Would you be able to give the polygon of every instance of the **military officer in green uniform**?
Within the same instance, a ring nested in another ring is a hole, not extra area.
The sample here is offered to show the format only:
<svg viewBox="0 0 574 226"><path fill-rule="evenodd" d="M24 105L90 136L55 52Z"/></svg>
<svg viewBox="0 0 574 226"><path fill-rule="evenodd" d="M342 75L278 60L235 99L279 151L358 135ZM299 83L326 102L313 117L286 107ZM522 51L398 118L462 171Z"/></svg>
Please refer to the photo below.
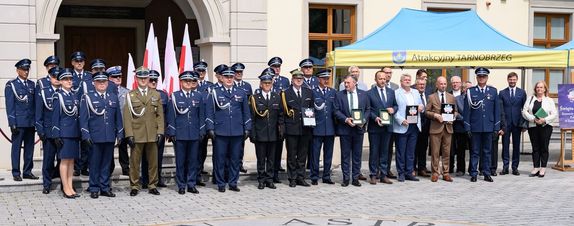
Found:
<svg viewBox="0 0 574 226"><path fill-rule="evenodd" d="M149 178L148 190L150 194L158 195L160 194L156 187L158 182L157 159L157 142L164 139L164 116L160 93L154 89L148 89L149 75L149 69L143 67L136 69L136 73L138 88L130 91L126 97L126 104L123 110L123 118L125 134L131 149L130 162L130 185L131 189L130 196L136 196L140 188L140 166L142 157L144 154L149 162L148 168Z"/></svg>

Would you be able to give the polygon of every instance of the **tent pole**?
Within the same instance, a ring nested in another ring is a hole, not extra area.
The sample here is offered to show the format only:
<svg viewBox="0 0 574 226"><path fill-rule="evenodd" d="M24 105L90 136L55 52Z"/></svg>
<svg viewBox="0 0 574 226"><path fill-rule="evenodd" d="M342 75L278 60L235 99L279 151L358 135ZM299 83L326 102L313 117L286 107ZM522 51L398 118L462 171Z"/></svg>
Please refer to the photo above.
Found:
<svg viewBox="0 0 574 226"><path fill-rule="evenodd" d="M338 86L335 84L337 83L336 80L337 77L335 76L337 75L336 68L336 51L333 51L333 77L332 82L333 80L332 88L334 88L337 92L338 90Z"/></svg>
<svg viewBox="0 0 574 226"><path fill-rule="evenodd" d="M570 84L572 81L571 76L570 59L571 49L568 49L567 62L566 72L566 76L565 76L566 78L564 82L566 83L564 84Z"/></svg>
<svg viewBox="0 0 574 226"><path fill-rule="evenodd" d="M523 90L527 90L525 89L526 81L526 70L523 66L523 68L521 68L521 87ZM521 141L520 154L523 155L530 154L532 153L528 153L524 152L525 137L524 132L521 132Z"/></svg>

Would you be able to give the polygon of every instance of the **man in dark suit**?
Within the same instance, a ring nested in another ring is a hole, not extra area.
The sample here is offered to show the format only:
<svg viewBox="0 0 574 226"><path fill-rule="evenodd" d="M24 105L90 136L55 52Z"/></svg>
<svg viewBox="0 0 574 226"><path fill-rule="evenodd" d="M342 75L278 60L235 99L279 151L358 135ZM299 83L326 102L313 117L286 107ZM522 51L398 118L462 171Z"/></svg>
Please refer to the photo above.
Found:
<svg viewBox="0 0 574 226"><path fill-rule="evenodd" d="M472 86L471 82L467 81L462 87L461 94L455 97L458 114L453 124L453 128L454 132L453 137L454 138L451 143L451 150L449 172L454 172L455 162L455 154L456 156L456 176L464 176L465 172L466 160L465 158L466 154L466 150L470 148L470 143L468 135L468 131L465 127L463 115L466 110L465 106L466 98L466 90Z"/></svg>
<svg viewBox="0 0 574 226"><path fill-rule="evenodd" d="M312 137L313 129L311 124L305 125L303 121L303 113L313 115L313 111L314 103L312 90L303 86L303 74L299 69L291 71L292 77L292 83L291 87L282 92L282 98L285 115L284 119L287 151L287 168L290 188L297 185L306 186L311 186L305 180L305 169L309 146Z"/></svg>
<svg viewBox="0 0 574 226"><path fill-rule="evenodd" d="M357 81L353 76L347 75L344 80L345 84L345 90L337 93L334 105L336 119L339 123L337 129L337 133L340 137L341 151L341 164L343 175L343 181L342 186L348 186L350 177L350 162L352 158L352 185L357 186L361 186L359 179L363 139L367 121L365 117L370 116L370 104L366 92L356 88Z"/></svg>
<svg viewBox="0 0 574 226"><path fill-rule="evenodd" d="M390 142L392 133L392 121L390 121L397 108L395 100L394 90L387 87L386 77L382 71L378 71L375 75L376 86L368 91L368 95L371 108L371 113L369 116L368 139L369 137L369 158L370 184L376 184L376 178L379 173L380 182L388 184L392 184L392 183L387 176L388 172L388 159L390 148L387 144ZM386 111L388 114L388 124L384 123L379 111Z"/></svg>
<svg viewBox="0 0 574 226"><path fill-rule="evenodd" d="M507 79L509 86L508 88L501 90L499 95L503 106L503 112L505 113L506 125L506 129L502 139L503 147L502 155L503 161L503 169L499 174L504 175L509 173L509 153L510 139L512 136L512 175L520 175L518 168L520 157L520 142L522 130L521 126L524 120L521 113L522 107L524 106L526 99L526 93L523 89L516 87L518 76L515 72L508 73Z"/></svg>
<svg viewBox="0 0 574 226"><path fill-rule="evenodd" d="M426 166L426 162L427 152L429 144L429 136L430 120L426 117L420 117L422 127L420 132L417 137L417 144L416 144L414 161L413 165L418 176L429 177L429 171ZM418 90L419 95L423 106L426 106L428 102L429 93L431 89L427 89L426 79L419 74L427 75L425 71L421 69L422 70L417 71L417 79L415 85L411 88Z"/></svg>

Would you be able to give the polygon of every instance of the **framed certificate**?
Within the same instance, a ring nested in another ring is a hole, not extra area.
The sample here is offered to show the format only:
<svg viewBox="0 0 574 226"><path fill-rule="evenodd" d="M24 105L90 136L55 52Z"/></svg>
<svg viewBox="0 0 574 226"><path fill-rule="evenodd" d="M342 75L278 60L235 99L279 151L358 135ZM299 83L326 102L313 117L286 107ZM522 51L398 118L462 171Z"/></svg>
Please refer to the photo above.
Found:
<svg viewBox="0 0 574 226"><path fill-rule="evenodd" d="M381 124L380 122L379 126L387 125L390 125L391 123L391 117L389 113L386 109L382 109L380 110L379 111L379 117L381 120Z"/></svg>
<svg viewBox="0 0 574 226"><path fill-rule="evenodd" d="M444 122L450 122L454 121L454 105L452 104L444 103L446 104L441 104L441 115L443 119Z"/></svg>
<svg viewBox="0 0 574 226"><path fill-rule="evenodd" d="M357 125L365 123L364 122L364 115L362 109L352 109L351 115L352 113L353 124Z"/></svg>
<svg viewBox="0 0 574 226"><path fill-rule="evenodd" d="M302 112L303 126L307 126L312 127L316 126L315 114L313 110L313 108L302 108Z"/></svg>
<svg viewBox="0 0 574 226"><path fill-rule="evenodd" d="M407 106L406 107L406 119L409 124L417 124L419 115L418 112L418 106L416 105L409 105Z"/></svg>

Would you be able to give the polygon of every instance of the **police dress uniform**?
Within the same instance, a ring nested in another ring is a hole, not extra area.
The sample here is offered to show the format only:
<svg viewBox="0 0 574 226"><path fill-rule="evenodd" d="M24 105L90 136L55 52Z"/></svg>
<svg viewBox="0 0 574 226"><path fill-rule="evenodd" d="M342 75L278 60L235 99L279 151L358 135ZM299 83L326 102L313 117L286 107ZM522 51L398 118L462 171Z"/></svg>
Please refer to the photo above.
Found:
<svg viewBox="0 0 574 226"><path fill-rule="evenodd" d="M73 70L73 82L72 91L75 93L80 91L80 88L82 81L91 81L92 77L90 73L84 70L80 71ZM71 54L70 59L73 61L85 61L86 57L84 53L79 51L78 51Z"/></svg>
<svg viewBox="0 0 574 226"><path fill-rule="evenodd" d="M313 129L312 152L311 157L309 160L311 168L310 173L310 178L313 184L317 184L317 180L319 179L319 167L321 148L323 148L323 173L321 177L322 181L329 184L333 183L331 179L331 169L334 145L335 132L334 109L334 103L336 92L333 88L317 86L313 91L316 125ZM321 77L330 78L330 70L323 70L316 74Z"/></svg>
<svg viewBox="0 0 574 226"><path fill-rule="evenodd" d="M127 146L127 140L125 138L121 139L118 145L118 153L119 151L118 160L120 165L122 169L122 175L129 176L129 158ZM130 92L128 89L122 86L116 86L117 90L116 92L118 97L120 110L124 108L126 99L126 95ZM111 77L121 76L122 74L121 70L122 70L121 66L114 66L107 69L106 72ZM115 167L115 161L113 158L110 165L110 175L113 174ZM111 84L113 83L108 83Z"/></svg>
<svg viewBox="0 0 574 226"><path fill-rule="evenodd" d="M17 78L7 82L4 91L8 124L12 131L11 140L12 140L11 149L12 175L16 181L21 181L20 160L22 142L24 145L24 151L23 156L24 160L23 173L23 178L36 179L40 179L32 174L34 145L34 121L35 109L34 100L35 96L34 83L28 79ZM28 59L22 59L15 64L15 68L28 71L32 62Z"/></svg>
<svg viewBox="0 0 574 226"><path fill-rule="evenodd" d="M276 147L276 141L284 134L283 115L283 110L281 107L281 99L278 93L270 91L266 93L262 91L253 95L250 99L251 108L252 112L253 126L250 139L255 145L257 161L257 177L259 184L258 188L262 190L265 186L274 189L273 179ZM260 77L259 76L261 82L266 81L271 82L273 74L268 73L265 69Z"/></svg>
<svg viewBox="0 0 574 226"><path fill-rule="evenodd" d="M201 174L206 173L204 170L204 164L207 157L207 152L208 142L209 136L205 136L200 140L199 147L199 167L197 177L196 184L200 186L205 186L202 180ZM203 103L205 104L210 90L213 85L213 83L209 81L205 78L202 80L198 80L198 87L195 89L203 96ZM194 70L199 73L203 71L207 71L208 64L204 61L200 61L194 64Z"/></svg>
<svg viewBox="0 0 574 226"><path fill-rule="evenodd" d="M234 87L225 87L213 88L207 100L206 117L206 127L209 132L210 136L215 136L214 143L215 178L219 192L224 192L227 183L231 191L240 191L237 187L237 183L239 176L241 145L251 129L251 114L249 109L247 97L244 91ZM231 70L227 70L222 72L222 76L232 77L235 73ZM227 181L224 176L224 172L227 167L229 177Z"/></svg>
<svg viewBox="0 0 574 226"><path fill-rule="evenodd" d="M165 147L165 139L158 140L157 159L158 180L157 187L166 187L162 177L162 168L163 158ZM141 167L142 171L141 176L141 185L145 188L149 181L149 177L146 170L148 166L148 162L146 156L142 156L142 162ZM159 92L161 100L163 112L167 112L167 107L169 100L169 96L165 91L158 89L155 91ZM149 75L150 79L159 79L159 72L151 69ZM167 119L164 115L164 124L167 128Z"/></svg>
<svg viewBox="0 0 574 226"><path fill-rule="evenodd" d="M312 74L308 77L307 76L309 75L304 75L304 81L303 86L312 90L318 86L319 86L319 82L317 77ZM299 67L313 67L314 65L312 60L310 59L304 59L299 63Z"/></svg>
<svg viewBox="0 0 574 226"><path fill-rule="evenodd" d="M94 91L87 93L82 96L80 107L80 125L82 137L82 142L86 146L90 148L89 155L90 162L89 167L90 172L89 179L89 186L88 190L92 193L91 198L97 198L99 192L105 193L110 192L110 165L113 160L114 146L116 140L121 140L124 136L122 116L118 98L116 94L107 92ZM109 76L104 72L99 72L94 75L94 81L102 80L107 81Z"/></svg>
<svg viewBox="0 0 574 226"><path fill-rule="evenodd" d="M490 176L490 171L489 167L491 162L492 135L500 130L500 108L498 94L496 88L489 86L481 87L477 85L467 90L467 96L466 109L464 118L466 127L469 128L471 136L471 148L470 173L472 182L476 182L478 172L477 167L480 157L482 157L482 166L488 166L482 169L485 181L493 182ZM481 67L475 70L476 76L488 76L489 70L485 68Z"/></svg>
<svg viewBox="0 0 574 226"><path fill-rule="evenodd" d="M168 124L166 134L171 139L174 144L176 163L176 183L180 194L185 193L185 187L189 192L198 193L195 187L199 172L199 144L205 133L205 107L203 97L200 92L192 90L187 91L183 90L173 92L167 108L167 112L166 116ZM197 80L199 75L195 72L189 71L184 71L179 76L179 80L188 79L192 79Z"/></svg>
<svg viewBox="0 0 574 226"><path fill-rule="evenodd" d="M84 70L80 71L76 71L74 68L73 72L72 83L72 93L76 94L76 99L80 100L83 93L87 92L88 87L85 86L92 83L92 74ZM79 176L81 172L83 175L88 176L89 174L88 170L89 158L88 160L89 152L89 148L81 145L80 155L79 158L74 161L74 176ZM85 53L78 51L72 53L70 57L71 61L85 61L86 57Z"/></svg>
<svg viewBox="0 0 574 226"><path fill-rule="evenodd" d="M70 90L62 89L54 94L53 99L52 128L52 135L56 141L55 142L58 149L60 159L77 159L79 156L79 150L80 146L79 142L80 138L79 117L79 101L74 93ZM72 77L72 69L66 68L59 73L58 78L60 80L67 77Z"/></svg>
<svg viewBox="0 0 574 226"><path fill-rule="evenodd" d="M160 93L153 89L147 87L141 88L139 87L130 91L126 98L126 105L123 110L123 119L125 135L128 139L131 147L130 164L130 184L131 190L130 195L133 196L137 195L140 188L140 166L143 154L149 161L148 171L149 177L148 189L151 194L159 195L159 191L155 188L158 182L157 150L158 142L163 139L164 129L164 116ZM146 68L140 67L136 72L136 76L143 78L149 77L149 72Z"/></svg>
<svg viewBox="0 0 574 226"><path fill-rule="evenodd" d="M253 95L253 92L251 84L243 80L234 80L234 86L238 88L243 90L246 93L248 100L251 95ZM235 72L235 73L242 72L244 71L245 67L242 63L236 63L231 66L231 70ZM243 164L244 153L245 141L242 143L241 153L240 172L247 173L247 170L244 169Z"/></svg>
<svg viewBox="0 0 574 226"><path fill-rule="evenodd" d="M49 193L52 181L52 180L58 171L60 158L56 158L57 150L53 140L53 137L51 132L52 128L53 98L54 93L61 88L52 86L49 76L57 77L61 69L63 68L55 67L51 69L50 68L48 77L38 80L36 85L35 112L35 125L38 135L42 141L43 154L42 173L44 193ZM58 163L54 167L54 160L57 159Z"/></svg>

